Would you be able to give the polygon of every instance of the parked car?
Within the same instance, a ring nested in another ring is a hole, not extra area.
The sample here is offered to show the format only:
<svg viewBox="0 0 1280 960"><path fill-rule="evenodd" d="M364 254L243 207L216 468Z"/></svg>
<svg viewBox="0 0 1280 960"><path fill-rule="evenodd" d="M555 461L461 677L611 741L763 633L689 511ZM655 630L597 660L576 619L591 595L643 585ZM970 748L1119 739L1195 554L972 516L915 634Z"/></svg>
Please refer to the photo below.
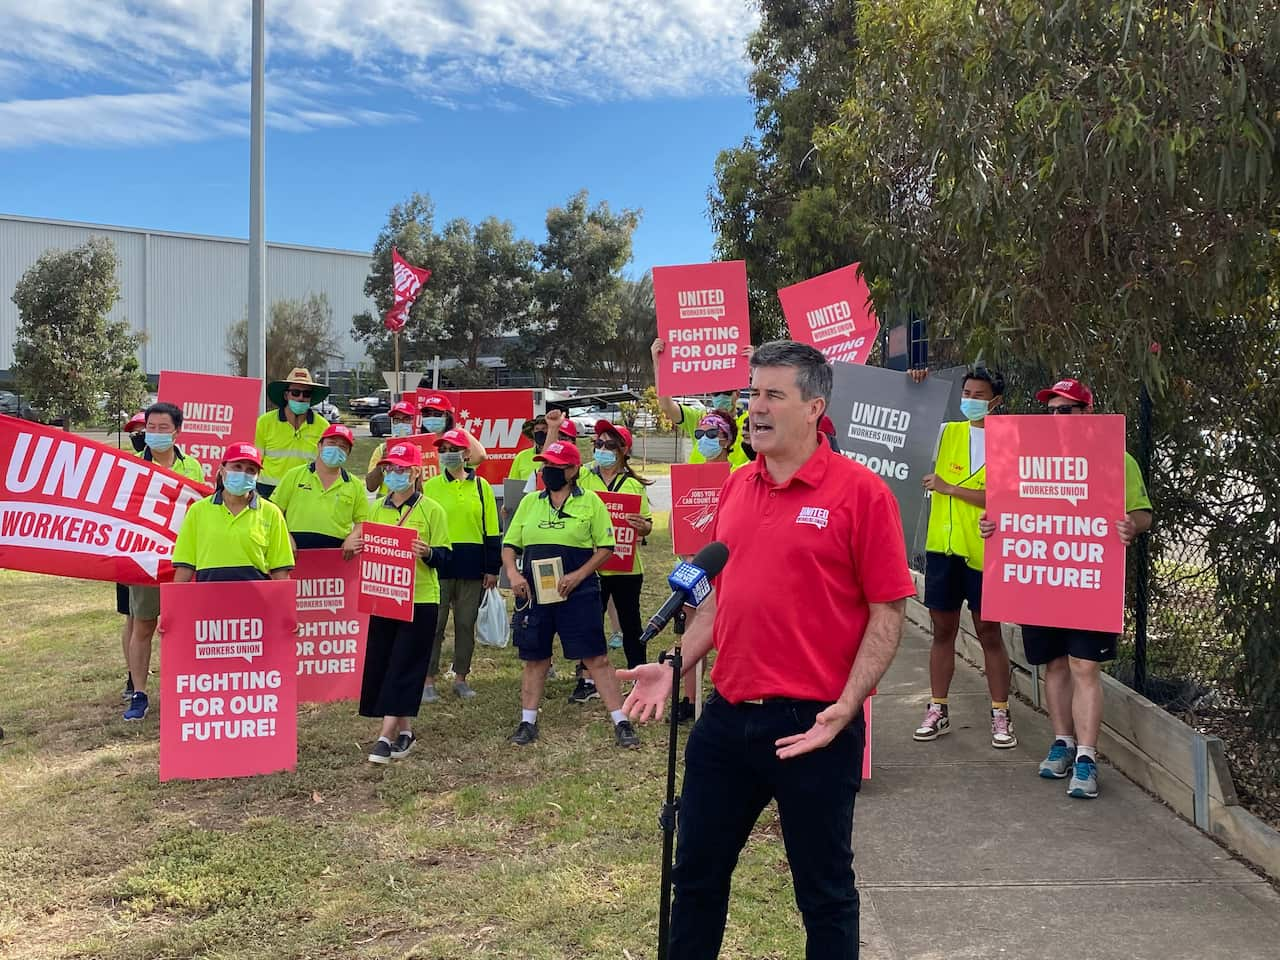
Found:
<svg viewBox="0 0 1280 960"><path fill-rule="evenodd" d="M371 435L375 437L385 437L390 435L391 429L391 421L389 413L384 412L375 414L369 418L369 427Z"/></svg>
<svg viewBox="0 0 1280 960"><path fill-rule="evenodd" d="M327 400L313 405L312 409L331 424L340 422L341 413L338 407Z"/></svg>
<svg viewBox="0 0 1280 960"><path fill-rule="evenodd" d="M380 390L376 394L352 399L348 405L350 411L361 416L371 416L378 413L389 411L391 406L391 390Z"/></svg>
<svg viewBox="0 0 1280 960"><path fill-rule="evenodd" d="M36 421L43 421L39 412L28 403L17 395L10 391L0 390L0 414Z"/></svg>

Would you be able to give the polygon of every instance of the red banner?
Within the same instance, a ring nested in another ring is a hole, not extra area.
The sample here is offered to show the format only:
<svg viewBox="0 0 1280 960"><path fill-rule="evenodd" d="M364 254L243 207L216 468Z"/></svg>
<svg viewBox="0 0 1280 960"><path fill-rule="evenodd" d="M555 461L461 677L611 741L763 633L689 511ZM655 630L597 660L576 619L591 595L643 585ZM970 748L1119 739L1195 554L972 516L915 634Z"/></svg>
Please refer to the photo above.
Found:
<svg viewBox="0 0 1280 960"><path fill-rule="evenodd" d="M779 290L778 295L793 340L814 346L821 351L829 362L866 363L879 332L879 325L865 280L858 273L858 264L853 264Z"/></svg>
<svg viewBox="0 0 1280 960"><path fill-rule="evenodd" d="M358 608L361 612L386 618L409 621L413 619L413 600L416 572L416 560L411 547L420 534L416 529L377 523L366 522L362 524L363 548L358 557L360 569Z"/></svg>
<svg viewBox="0 0 1280 960"><path fill-rule="evenodd" d="M356 561L345 561L339 549L297 550L295 566L291 575L297 589L297 695L299 702L324 702L359 698L368 622L368 615L357 610L360 566Z"/></svg>
<svg viewBox="0 0 1280 960"><path fill-rule="evenodd" d="M392 255L394 304L384 318L384 325L388 330L395 331L402 329L407 321L410 309L420 293L421 288L432 274L429 269L413 267L402 258L397 249L393 247Z"/></svg>
<svg viewBox="0 0 1280 960"><path fill-rule="evenodd" d="M1046 416L995 416L987 419L987 516L996 523L996 532L985 544L982 616L988 620L1119 633L1123 630L1125 549L1114 527L1125 515L1124 416Z"/></svg>
<svg viewBox="0 0 1280 960"><path fill-rule="evenodd" d="M455 424L477 438L487 453L487 459L478 466L477 474L492 484L500 485L509 474L512 461L520 450L532 446L532 442L521 434L524 423L534 416L534 398L532 390L465 390L459 392L454 399L456 406Z"/></svg>
<svg viewBox="0 0 1280 960"><path fill-rule="evenodd" d="M297 768L297 672L294 633L294 584L286 580L168 584L161 586L161 678L159 780L244 777Z"/></svg>
<svg viewBox="0 0 1280 960"><path fill-rule="evenodd" d="M127 452L55 428L0 415L0 568L148 586L172 578L170 554L189 505L213 492L209 489Z"/></svg>
<svg viewBox="0 0 1280 960"><path fill-rule="evenodd" d="M158 400L176 405L182 410L183 418L178 444L184 452L196 458L203 466L206 480L211 482L220 464L226 448L231 442L242 441L253 442L261 403L262 383L259 379L172 371L162 371L159 379Z"/></svg>
<svg viewBox="0 0 1280 960"><path fill-rule="evenodd" d="M719 501L721 487L729 477L730 467L727 463L709 464L676 464L671 467L672 507L670 523L674 553L679 556L691 556L712 540L711 533Z"/></svg>
<svg viewBox="0 0 1280 960"><path fill-rule="evenodd" d="M610 559L599 569L633 574L639 540L637 531L624 519L627 514L638 514L641 506L641 496L634 494L622 494L596 490L597 495L605 504L612 520L615 543L615 548Z"/></svg>
<svg viewBox="0 0 1280 960"><path fill-rule="evenodd" d="M743 352L750 342L746 265L744 261L729 261L685 266L654 267L653 281L658 337L667 342L656 373L659 395L670 396L738 390L747 386L749 379L748 364Z"/></svg>

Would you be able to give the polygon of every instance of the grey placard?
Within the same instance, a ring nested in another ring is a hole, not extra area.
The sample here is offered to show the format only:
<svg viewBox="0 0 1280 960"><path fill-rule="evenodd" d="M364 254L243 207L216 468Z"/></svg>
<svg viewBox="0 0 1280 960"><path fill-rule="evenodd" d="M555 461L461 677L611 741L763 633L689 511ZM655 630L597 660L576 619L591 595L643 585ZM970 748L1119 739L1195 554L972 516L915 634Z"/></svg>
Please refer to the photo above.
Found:
<svg viewBox="0 0 1280 960"><path fill-rule="evenodd" d="M505 534L509 522L525 493L526 480L505 479L503 483L503 497L500 518L501 528ZM510 586L504 567L499 574L499 586L508 590Z"/></svg>
<svg viewBox="0 0 1280 960"><path fill-rule="evenodd" d="M903 372L838 362L833 364L834 382L829 414L835 426L842 453L866 466L889 484L899 505L911 565L922 562L928 506L920 480L933 469L939 433L953 387L951 382L932 377L917 385Z"/></svg>

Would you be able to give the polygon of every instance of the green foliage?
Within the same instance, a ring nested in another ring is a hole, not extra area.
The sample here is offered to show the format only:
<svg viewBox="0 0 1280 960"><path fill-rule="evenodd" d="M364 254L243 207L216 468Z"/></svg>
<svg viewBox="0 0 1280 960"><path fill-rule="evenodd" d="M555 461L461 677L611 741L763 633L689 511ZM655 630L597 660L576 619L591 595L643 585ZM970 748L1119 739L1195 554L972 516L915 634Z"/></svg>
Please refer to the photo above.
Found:
<svg viewBox="0 0 1280 960"><path fill-rule="evenodd" d="M332 358L340 354L339 344L332 327L332 311L325 293L309 295L306 299L277 301L272 304L266 337L266 370L268 382L283 379L296 367L307 368L314 376L317 371L328 369ZM242 319L228 330L226 348L233 374L247 376L247 319Z"/></svg>
<svg viewBox="0 0 1280 960"><path fill-rule="evenodd" d="M648 386L642 394L641 407L651 418L656 432L669 432L674 429L674 425L664 414L659 404L657 391L655 386Z"/></svg>
<svg viewBox="0 0 1280 960"><path fill-rule="evenodd" d="M132 333L127 320L109 320L107 315L120 298L114 246L106 238L95 238L70 251L47 251L19 280L11 297L20 315L15 339L13 371L22 394L33 406L80 424L99 416L104 398L114 417L115 407L128 412L137 408L148 389L136 355L143 338Z"/></svg>

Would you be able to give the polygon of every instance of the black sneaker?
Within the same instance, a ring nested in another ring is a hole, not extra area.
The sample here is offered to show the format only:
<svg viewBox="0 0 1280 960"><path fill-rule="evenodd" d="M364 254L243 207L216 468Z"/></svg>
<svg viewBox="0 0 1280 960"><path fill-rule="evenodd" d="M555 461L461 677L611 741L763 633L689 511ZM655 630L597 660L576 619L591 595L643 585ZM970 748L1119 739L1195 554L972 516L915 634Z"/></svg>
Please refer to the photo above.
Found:
<svg viewBox="0 0 1280 960"><path fill-rule="evenodd" d="M569 703L582 704L594 699L598 699L599 695L594 683L581 677L567 700Z"/></svg>
<svg viewBox="0 0 1280 960"><path fill-rule="evenodd" d="M388 764L392 756L392 746L385 741L380 739L373 746L368 756L369 762L377 764Z"/></svg>
<svg viewBox="0 0 1280 960"><path fill-rule="evenodd" d="M677 719L678 723L685 723L695 719L695 707L688 697L683 697L680 702L677 708Z"/></svg>
<svg viewBox="0 0 1280 960"><path fill-rule="evenodd" d="M521 721L513 734L509 739L510 744L521 746L529 745L538 739L538 729L536 724L525 721Z"/></svg>
<svg viewBox="0 0 1280 960"><path fill-rule="evenodd" d="M126 676L126 684L122 692L121 698L124 700L131 700L135 691L132 680L131 674L127 673Z"/></svg>
<svg viewBox="0 0 1280 960"><path fill-rule="evenodd" d="M411 733L401 733L393 744L390 749L389 755L391 759L402 759L408 755L413 746L416 741L416 737Z"/></svg>
<svg viewBox="0 0 1280 960"><path fill-rule="evenodd" d="M640 747L641 741L633 726L629 720L622 720L615 724L615 735L618 746L630 749L636 749Z"/></svg>

